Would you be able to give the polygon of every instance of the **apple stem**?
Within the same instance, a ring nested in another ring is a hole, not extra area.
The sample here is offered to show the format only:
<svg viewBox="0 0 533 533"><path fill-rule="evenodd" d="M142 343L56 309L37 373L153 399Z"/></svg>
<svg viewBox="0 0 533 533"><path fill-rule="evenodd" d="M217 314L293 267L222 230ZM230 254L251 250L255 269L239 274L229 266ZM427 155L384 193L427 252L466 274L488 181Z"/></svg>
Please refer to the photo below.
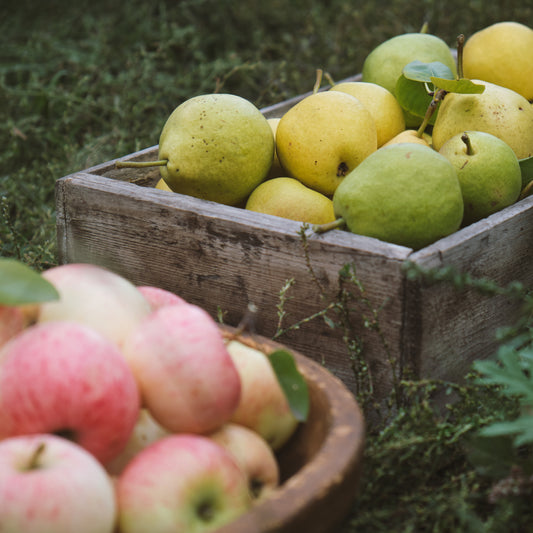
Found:
<svg viewBox="0 0 533 533"><path fill-rule="evenodd" d="M168 164L168 160L164 160L150 161L117 161L115 164L116 168L141 168L157 166L164 166Z"/></svg>
<svg viewBox="0 0 533 533"><path fill-rule="evenodd" d="M321 69L317 69L316 72L316 80L313 89L313 94L315 94L319 91L321 83L322 83L323 70Z"/></svg>
<svg viewBox="0 0 533 533"><path fill-rule="evenodd" d="M466 151L467 155L474 155L474 151L471 142L470 138L466 132L464 132L461 137L461 140L465 143L466 147Z"/></svg>
<svg viewBox="0 0 533 533"><path fill-rule="evenodd" d="M314 225L312 228L313 232L321 234L334 229L338 229L345 226L346 222L345 222L344 218L341 217L331 222L322 224Z"/></svg>
<svg viewBox="0 0 533 533"><path fill-rule="evenodd" d="M457 73L458 79L462 79L464 74L463 73L463 53L465 38L464 34L460 34L457 38Z"/></svg>
<svg viewBox="0 0 533 533"><path fill-rule="evenodd" d="M27 470L33 470L39 468L39 462L42 455L44 451L46 446L44 442L40 442L35 449L31 456L27 466Z"/></svg>

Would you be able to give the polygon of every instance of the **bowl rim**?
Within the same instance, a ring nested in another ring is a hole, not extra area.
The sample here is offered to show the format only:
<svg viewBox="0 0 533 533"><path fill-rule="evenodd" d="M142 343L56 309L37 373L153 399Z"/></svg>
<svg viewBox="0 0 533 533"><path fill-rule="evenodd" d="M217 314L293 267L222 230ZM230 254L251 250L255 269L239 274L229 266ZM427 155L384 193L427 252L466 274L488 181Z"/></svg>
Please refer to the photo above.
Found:
<svg viewBox="0 0 533 533"><path fill-rule="evenodd" d="M295 350L265 337L224 325L221 329L225 339L234 339L259 349L268 354L277 349L283 349L292 353L298 368L307 381L312 383L329 407L329 419L326 437L319 447L311 461L304 465L277 488L264 500L255 504L249 511L230 523L217 529L215 533L291 533L302 530L304 523L306 533L326 532L343 520L357 494L362 467L365 441L365 425L364 416L354 396L340 379L319 363Z"/></svg>

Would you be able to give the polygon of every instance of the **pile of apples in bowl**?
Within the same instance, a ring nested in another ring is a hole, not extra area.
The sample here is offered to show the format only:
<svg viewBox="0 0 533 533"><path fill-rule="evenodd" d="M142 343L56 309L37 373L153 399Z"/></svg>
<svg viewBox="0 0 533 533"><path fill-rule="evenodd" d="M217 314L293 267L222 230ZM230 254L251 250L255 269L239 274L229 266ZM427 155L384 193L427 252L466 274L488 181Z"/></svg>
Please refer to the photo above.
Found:
<svg viewBox="0 0 533 533"><path fill-rule="evenodd" d="M0 260L0 504L0 523L4 532L104 533L233 531L287 531L306 526L307 531L325 531L346 513L357 488L364 440L364 419L352 394L321 365L266 338L218 324L206 311L163 289L136 285L110 270L91 264L67 264L50 268L40 274L13 260Z"/></svg>

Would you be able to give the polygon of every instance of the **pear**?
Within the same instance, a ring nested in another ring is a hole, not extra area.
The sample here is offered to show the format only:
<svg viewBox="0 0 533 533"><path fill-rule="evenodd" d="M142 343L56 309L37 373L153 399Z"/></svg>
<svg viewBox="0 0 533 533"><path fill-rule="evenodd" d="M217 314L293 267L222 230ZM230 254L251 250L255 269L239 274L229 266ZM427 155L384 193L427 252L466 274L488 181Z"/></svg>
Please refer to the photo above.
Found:
<svg viewBox="0 0 533 533"><path fill-rule="evenodd" d="M275 146L274 151L274 155L272 165L268 177L269 178L281 177L286 175L286 171L282 167L279 161L276 148ZM279 117L272 117L267 119L272 131L274 137L274 142L276 138L277 127L281 118Z"/></svg>
<svg viewBox="0 0 533 533"><path fill-rule="evenodd" d="M522 179L520 165L514 152L505 142L491 134L475 131L471 131L456 135L443 144L439 152L447 158L455 167L461 187L464 204L464 212L463 225L467 225L490 215L516 202L520 194L522 186Z"/></svg>
<svg viewBox="0 0 533 533"><path fill-rule="evenodd" d="M463 73L465 77L479 79L512 89L520 94L528 100L533 100L533 29L521 23L510 21L502 21L486 27L471 35L464 44L463 55Z"/></svg>
<svg viewBox="0 0 533 533"><path fill-rule="evenodd" d="M163 179L170 189L175 192L228 205L238 205L244 202L253 189L267 177L273 161L274 151L274 137L268 121L256 106L244 98L231 94L207 94L190 98L175 108L164 124L159 141L159 160L152 162L118 162L117 167L158 165Z"/></svg>
<svg viewBox="0 0 533 533"><path fill-rule="evenodd" d="M502 140L510 146L518 159L528 158L533 155L533 108L524 97L512 90L501 86L479 80L471 80L477 84L485 85L483 93L475 94L447 93L442 102L433 129L432 136L434 149L438 151L448 139L465 131L482 131L494 135Z"/></svg>
<svg viewBox="0 0 533 533"><path fill-rule="evenodd" d="M448 159L431 148L416 143L400 143L381 148L367 158L347 176L337 189L333 197L334 214L341 219L351 232L414 249L419 249L458 230L463 217L463 200L456 170Z"/></svg>
<svg viewBox="0 0 533 533"><path fill-rule="evenodd" d="M420 135L418 131L409 129L401 132L388 141L382 146L388 146L392 144L407 143L411 143L420 144L429 147L431 146L431 135L425 132Z"/></svg>
<svg viewBox="0 0 533 533"><path fill-rule="evenodd" d="M266 181L259 185L251 194L246 204L248 210L272 215L310 224L322 224L329 223L335 220L332 200L321 193L307 187L297 180L289 177L278 177Z"/></svg>
<svg viewBox="0 0 533 533"><path fill-rule="evenodd" d="M168 186L163 178L160 178L157 183L156 182L155 188L161 190L173 192L172 191Z"/></svg>
<svg viewBox="0 0 533 533"><path fill-rule="evenodd" d="M345 92L355 97L368 109L375 121L377 130L377 145L380 147L405 129L405 121L403 111L400 105L391 92L378 84L359 81L335 83L330 90Z"/></svg>
<svg viewBox="0 0 533 533"><path fill-rule="evenodd" d="M378 84L386 88L395 96L396 82L400 76L405 65L415 60L427 63L438 61L449 67L453 74L456 75L457 69L455 59L450 48L445 41L437 36L422 32L416 33L407 33L395 36L381 43L370 52L365 59L362 70L362 81ZM422 119L404 110L406 127L411 128L415 127L422 123Z"/></svg>
<svg viewBox="0 0 533 533"><path fill-rule="evenodd" d="M277 127L276 148L280 163L290 176L297 179L307 186L327 196L331 196L347 174L369 155L377 149L377 131L375 122L370 112L357 98L340 91L323 91L310 94L284 113Z"/></svg>

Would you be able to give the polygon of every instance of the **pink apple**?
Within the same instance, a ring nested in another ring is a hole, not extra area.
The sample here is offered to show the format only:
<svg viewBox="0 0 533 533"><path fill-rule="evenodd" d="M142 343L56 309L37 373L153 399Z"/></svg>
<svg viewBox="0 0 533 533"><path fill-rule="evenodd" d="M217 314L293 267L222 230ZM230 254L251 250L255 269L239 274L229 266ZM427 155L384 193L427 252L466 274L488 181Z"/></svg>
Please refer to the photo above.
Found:
<svg viewBox="0 0 533 533"><path fill-rule="evenodd" d="M119 525L121 533L149 533L192 532L199 533L210 531L230 522L249 509L252 501L248 491L247 479L229 452L205 436L186 434L177 434L163 438L141 451L128 465L118 480L117 489L119 512Z"/></svg>
<svg viewBox="0 0 533 533"><path fill-rule="evenodd" d="M171 432L207 433L216 429L228 420L238 404L240 395L240 378L226 348L221 332L217 324L206 311L195 305L186 303L163 307L151 313L124 342L123 353L138 381L143 403L157 422Z"/></svg>
<svg viewBox="0 0 533 533"><path fill-rule="evenodd" d="M88 450L103 462L111 460L125 447L138 417L140 401L138 389L133 374L115 344L88 327L75 322L59 321L33 325L9 341L0 351L0 438L35 433L53 433L68 437Z"/></svg>
<svg viewBox="0 0 533 533"><path fill-rule="evenodd" d="M269 444L273 450L278 450L285 444L295 431L298 423L290 408L289 404L266 354L242 343L237 340L232 340L227 344L227 348L240 376L242 390L240 401L230 420L235 423L245 426L259 433Z"/></svg>
<svg viewBox="0 0 533 533"><path fill-rule="evenodd" d="M105 268L89 264L75 263L57 266L44 271L42 276L55 286L60 295L59 300L44 303L40 305L37 321L41 322L57 320L73 320L92 327L120 346L125 336L135 329L140 320L151 311L149 303L133 284L121 276Z"/></svg>
<svg viewBox="0 0 533 533"><path fill-rule="evenodd" d="M215 432L209 435L211 439L221 445L231 453L247 476L251 496L256 502L265 498L279 485L280 474L278 462L270 445L256 432L243 426L232 423L227 423Z"/></svg>
<svg viewBox="0 0 533 533"><path fill-rule="evenodd" d="M100 463L83 448L65 439L48 434L7 438L0 442L0 530L4 532L31 533L113 533L117 518L117 508L113 484Z"/></svg>
<svg viewBox="0 0 533 533"><path fill-rule="evenodd" d="M182 303L186 303L185 300L176 294L161 288L153 286L139 286L138 289L149 302L152 311L156 310L164 306Z"/></svg>
<svg viewBox="0 0 533 533"><path fill-rule="evenodd" d="M0 305L0 347L6 343L11 338L23 330L26 326L26 320L22 309L14 306L8 306Z"/></svg>
<svg viewBox="0 0 533 533"><path fill-rule="evenodd" d="M105 465L106 469L110 475L115 476L119 475L124 469L127 464L142 450L154 442L166 436L170 435L170 432L157 423L146 408L142 408L135 426L126 446L120 454Z"/></svg>

